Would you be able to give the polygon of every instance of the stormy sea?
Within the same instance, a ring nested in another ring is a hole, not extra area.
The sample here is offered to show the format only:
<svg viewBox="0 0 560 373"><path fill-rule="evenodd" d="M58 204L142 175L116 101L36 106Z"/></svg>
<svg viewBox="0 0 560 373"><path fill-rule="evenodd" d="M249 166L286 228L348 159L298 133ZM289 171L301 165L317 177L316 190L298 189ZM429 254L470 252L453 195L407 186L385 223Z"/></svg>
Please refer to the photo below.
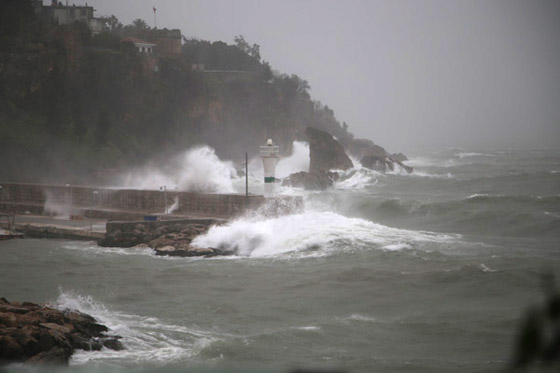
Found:
<svg viewBox="0 0 560 373"><path fill-rule="evenodd" d="M194 242L200 246L235 248L237 255L211 258L184 258L156 257L151 249L102 248L91 242L25 238L0 243L0 294L10 300L47 302L59 308L73 308L92 315L121 337L127 350L75 351L69 367L77 371L136 371L289 372L298 369L339 370L345 372L467 372L502 371L508 364L521 320L529 308L543 303L542 274L560 274L560 151L510 149L480 150L452 148L409 155L412 174L397 170L386 175L357 166L344 172L331 190L316 192L278 186L277 193L303 196L306 210L295 215L242 217L223 226L213 228ZM305 143L294 144L294 155L281 161L276 170L279 178L308 167L308 150ZM213 180L223 191L244 191L245 179L229 175L229 166L209 151L196 154L222 166L228 176ZM262 193L262 167L257 159L250 162L250 192ZM27 367L11 364L6 371L27 371Z"/></svg>

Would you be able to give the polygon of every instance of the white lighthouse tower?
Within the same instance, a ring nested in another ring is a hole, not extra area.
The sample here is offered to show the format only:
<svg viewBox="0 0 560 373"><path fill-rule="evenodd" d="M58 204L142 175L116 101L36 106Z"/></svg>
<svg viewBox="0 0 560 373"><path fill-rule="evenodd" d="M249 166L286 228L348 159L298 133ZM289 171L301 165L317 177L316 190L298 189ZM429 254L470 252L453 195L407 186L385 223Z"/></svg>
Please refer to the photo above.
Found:
<svg viewBox="0 0 560 373"><path fill-rule="evenodd" d="M264 171L264 184L265 182L264 195L266 197L270 197L274 194L275 178L275 170L278 160L279 147L275 145L271 139L268 139L266 146L260 146L260 154L263 161Z"/></svg>

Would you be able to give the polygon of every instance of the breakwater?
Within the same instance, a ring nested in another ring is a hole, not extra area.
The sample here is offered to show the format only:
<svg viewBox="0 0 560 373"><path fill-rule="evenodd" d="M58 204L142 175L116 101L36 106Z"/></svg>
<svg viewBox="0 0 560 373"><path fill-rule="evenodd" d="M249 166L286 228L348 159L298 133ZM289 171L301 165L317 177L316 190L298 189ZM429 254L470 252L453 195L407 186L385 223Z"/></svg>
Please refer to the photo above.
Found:
<svg viewBox="0 0 560 373"><path fill-rule="evenodd" d="M210 194L190 192L107 188L86 186L29 184L25 183L0 183L0 211L17 215L15 229L29 236L42 237L101 239L112 226L147 220L159 220L206 219L223 222L250 211L257 211L267 214L282 214L302 210L303 204L301 197L283 196L265 199L262 195L222 194Z"/></svg>
<svg viewBox="0 0 560 373"><path fill-rule="evenodd" d="M169 214L187 215L205 215L229 218L240 214L248 210L254 210L264 205L267 201L262 195L222 194L209 194L192 192L105 188L86 186L29 184L15 183L3 183L0 192L0 210L9 211L14 211L19 214L27 213L38 214L67 215L82 215L88 217L117 220L133 220L147 214L165 214L166 210ZM285 206L289 209L297 209L303 206L302 198L282 196L277 198L275 204Z"/></svg>

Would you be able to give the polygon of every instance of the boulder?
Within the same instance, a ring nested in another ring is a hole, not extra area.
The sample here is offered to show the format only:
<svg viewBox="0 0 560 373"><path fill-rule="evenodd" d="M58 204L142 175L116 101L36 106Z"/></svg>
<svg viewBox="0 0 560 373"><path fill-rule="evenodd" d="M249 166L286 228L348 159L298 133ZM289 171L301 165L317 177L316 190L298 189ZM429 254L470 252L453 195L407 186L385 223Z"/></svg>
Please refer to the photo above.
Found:
<svg viewBox="0 0 560 373"><path fill-rule="evenodd" d="M306 190L324 190L328 188L332 187L333 183L338 179L338 174L330 172L322 172L310 173L302 171L297 173L292 174L283 180L282 185L287 186L303 188Z"/></svg>
<svg viewBox="0 0 560 373"><path fill-rule="evenodd" d="M347 155L343 147L333 136L326 132L311 127L307 127L305 132L309 140L310 154L310 163L309 172L312 174L319 174L328 172L335 169L346 170L353 167L353 163Z"/></svg>
<svg viewBox="0 0 560 373"><path fill-rule="evenodd" d="M190 246L182 247L166 246L161 248L155 249L156 255L161 256L167 256L190 257L199 256L208 257L212 257L212 256L233 254L234 253L226 252L212 248L195 248Z"/></svg>
<svg viewBox="0 0 560 373"><path fill-rule="evenodd" d="M413 173L413 168L405 165L401 162L391 158L387 156L369 155L362 158L360 162L362 166L379 172L386 172L395 170L395 165L397 165L404 169L408 173Z"/></svg>
<svg viewBox="0 0 560 373"><path fill-rule="evenodd" d="M28 303L9 302L4 298L0 298L0 365L16 362L24 362L38 364L66 364L76 348L87 350L106 348L117 350L124 348L118 336L108 336L103 333L109 331L105 326L98 324L93 317L79 312L70 310L60 311L43 305Z"/></svg>

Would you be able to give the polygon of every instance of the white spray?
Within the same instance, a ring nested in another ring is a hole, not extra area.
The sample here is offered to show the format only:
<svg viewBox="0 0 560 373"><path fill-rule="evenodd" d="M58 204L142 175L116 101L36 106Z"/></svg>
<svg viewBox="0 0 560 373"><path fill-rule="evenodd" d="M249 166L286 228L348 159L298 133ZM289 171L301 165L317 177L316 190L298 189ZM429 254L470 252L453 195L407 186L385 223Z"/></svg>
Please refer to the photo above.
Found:
<svg viewBox="0 0 560 373"><path fill-rule="evenodd" d="M185 191L194 191L210 193L230 193L234 192L232 180L237 178L237 174L231 162L227 161L221 161L215 153L215 150L207 146L200 146L186 151L174 159L170 160L166 167L148 166L136 170L126 175L121 184L123 186L138 189L148 189L157 190L164 185L169 190L177 189Z"/></svg>

